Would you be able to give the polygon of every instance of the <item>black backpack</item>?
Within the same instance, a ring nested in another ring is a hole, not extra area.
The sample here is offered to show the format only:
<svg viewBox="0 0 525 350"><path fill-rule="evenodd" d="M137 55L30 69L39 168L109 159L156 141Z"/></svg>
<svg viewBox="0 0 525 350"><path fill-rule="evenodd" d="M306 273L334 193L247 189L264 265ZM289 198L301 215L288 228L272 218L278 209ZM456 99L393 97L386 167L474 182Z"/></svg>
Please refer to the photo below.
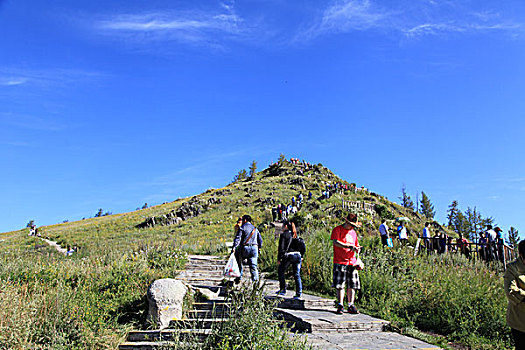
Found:
<svg viewBox="0 0 525 350"><path fill-rule="evenodd" d="M304 257L306 250L306 246L304 241L303 238L299 237L295 238L292 238L289 251L294 252L298 252L300 253L302 257Z"/></svg>

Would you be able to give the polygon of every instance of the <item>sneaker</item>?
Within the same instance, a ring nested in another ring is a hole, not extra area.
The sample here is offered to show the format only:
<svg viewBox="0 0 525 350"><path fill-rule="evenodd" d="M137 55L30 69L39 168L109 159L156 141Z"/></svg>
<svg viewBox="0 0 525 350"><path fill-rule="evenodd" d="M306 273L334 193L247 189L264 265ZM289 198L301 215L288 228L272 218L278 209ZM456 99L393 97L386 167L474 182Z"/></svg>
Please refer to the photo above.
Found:
<svg viewBox="0 0 525 350"><path fill-rule="evenodd" d="M236 285L240 283L241 279L238 277L236 278L235 278L234 282Z"/></svg>
<svg viewBox="0 0 525 350"><path fill-rule="evenodd" d="M297 294L295 295L294 295L293 299L296 300L300 300L301 296L301 294Z"/></svg>
<svg viewBox="0 0 525 350"><path fill-rule="evenodd" d="M341 315L343 314L344 307L342 306L344 305L338 304L337 307L336 314Z"/></svg>
<svg viewBox="0 0 525 350"><path fill-rule="evenodd" d="M277 296L285 296L286 294L286 290L280 290L276 292Z"/></svg>
<svg viewBox="0 0 525 350"><path fill-rule="evenodd" d="M352 305L348 306L348 310L347 308L348 313L353 314L358 314L360 313L357 309L353 303Z"/></svg>

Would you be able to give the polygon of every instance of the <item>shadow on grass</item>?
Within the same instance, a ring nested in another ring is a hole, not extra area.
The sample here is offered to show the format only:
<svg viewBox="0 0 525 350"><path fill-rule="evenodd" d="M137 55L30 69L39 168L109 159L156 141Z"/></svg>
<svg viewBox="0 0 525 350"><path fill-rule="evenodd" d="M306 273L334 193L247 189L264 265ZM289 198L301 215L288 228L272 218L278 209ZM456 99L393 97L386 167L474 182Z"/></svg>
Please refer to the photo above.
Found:
<svg viewBox="0 0 525 350"><path fill-rule="evenodd" d="M137 328L143 328L146 322L148 304L146 294L142 298L131 301L121 306L115 311L115 315L113 315L117 317L117 322L122 325L132 325Z"/></svg>

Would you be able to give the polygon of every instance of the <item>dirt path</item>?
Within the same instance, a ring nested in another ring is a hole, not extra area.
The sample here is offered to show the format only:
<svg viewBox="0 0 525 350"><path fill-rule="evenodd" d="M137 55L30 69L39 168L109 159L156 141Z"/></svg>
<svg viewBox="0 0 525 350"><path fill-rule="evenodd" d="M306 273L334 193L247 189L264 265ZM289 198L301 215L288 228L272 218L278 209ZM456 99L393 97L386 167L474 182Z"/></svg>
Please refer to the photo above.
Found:
<svg viewBox="0 0 525 350"><path fill-rule="evenodd" d="M49 245L56 249L59 253L61 253L65 255L67 254L67 249L63 248L55 242L44 238L40 238L44 241Z"/></svg>

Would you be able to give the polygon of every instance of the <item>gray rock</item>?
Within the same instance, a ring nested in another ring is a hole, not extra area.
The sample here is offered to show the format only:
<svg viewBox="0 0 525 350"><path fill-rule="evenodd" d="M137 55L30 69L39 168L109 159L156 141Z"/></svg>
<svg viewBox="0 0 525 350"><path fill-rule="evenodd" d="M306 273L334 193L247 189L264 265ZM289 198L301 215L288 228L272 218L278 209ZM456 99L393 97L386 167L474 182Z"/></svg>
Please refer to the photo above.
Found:
<svg viewBox="0 0 525 350"><path fill-rule="evenodd" d="M147 322L154 325L160 329L168 327L171 320L182 318L183 304L183 300L188 290L182 281L174 279L161 279L153 282L149 288L147 294L148 302L149 306L148 311Z"/></svg>

